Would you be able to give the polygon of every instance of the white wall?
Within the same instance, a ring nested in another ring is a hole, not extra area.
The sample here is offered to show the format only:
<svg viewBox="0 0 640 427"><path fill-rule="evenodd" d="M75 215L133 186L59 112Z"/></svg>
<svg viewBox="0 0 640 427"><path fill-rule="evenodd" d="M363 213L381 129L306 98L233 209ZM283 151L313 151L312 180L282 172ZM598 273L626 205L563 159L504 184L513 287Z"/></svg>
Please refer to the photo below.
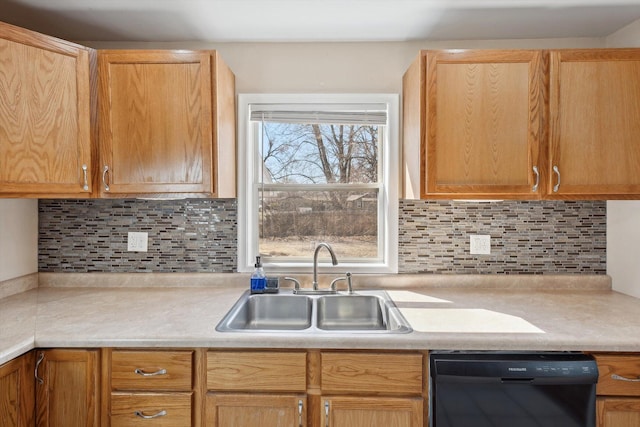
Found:
<svg viewBox="0 0 640 427"><path fill-rule="evenodd" d="M37 200L27 199L0 199L0 282L37 272L38 268L37 250L38 230L38 217Z"/></svg>
<svg viewBox="0 0 640 427"><path fill-rule="evenodd" d="M615 290L635 296L640 298L640 201L608 201L607 206L607 272L612 278L613 286ZM607 47L640 47L640 19L607 37L606 42Z"/></svg>

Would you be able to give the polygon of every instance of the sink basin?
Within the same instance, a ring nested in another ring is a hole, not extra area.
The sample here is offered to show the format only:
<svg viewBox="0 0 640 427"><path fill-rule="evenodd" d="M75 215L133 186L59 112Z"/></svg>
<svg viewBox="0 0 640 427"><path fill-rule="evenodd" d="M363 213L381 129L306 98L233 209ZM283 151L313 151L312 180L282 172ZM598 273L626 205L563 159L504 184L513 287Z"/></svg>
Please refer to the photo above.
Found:
<svg viewBox="0 0 640 427"><path fill-rule="evenodd" d="M296 295L287 290L281 290L279 294L262 295L245 292L217 326L216 330L223 332L260 332L337 333L345 332L362 333L405 333L413 331L385 291L360 291L354 294L318 295Z"/></svg>
<svg viewBox="0 0 640 427"><path fill-rule="evenodd" d="M312 300L306 296L288 295L257 295L245 294L231 310L217 329L221 331L240 330L302 330L310 327L312 322Z"/></svg>
<svg viewBox="0 0 640 427"><path fill-rule="evenodd" d="M335 296L326 296L319 298L317 302L318 316L317 326L321 329L334 330L344 330L348 329L357 330L365 329L374 330L380 330L387 329L385 316L384 303L379 297L367 295L337 295Z"/></svg>

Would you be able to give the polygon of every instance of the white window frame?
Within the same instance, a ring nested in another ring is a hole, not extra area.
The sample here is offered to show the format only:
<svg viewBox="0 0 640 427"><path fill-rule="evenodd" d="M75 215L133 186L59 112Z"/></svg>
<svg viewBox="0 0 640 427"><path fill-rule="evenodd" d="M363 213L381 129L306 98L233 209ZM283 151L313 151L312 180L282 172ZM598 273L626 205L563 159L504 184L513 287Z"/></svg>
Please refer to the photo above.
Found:
<svg viewBox="0 0 640 427"><path fill-rule="evenodd" d="M386 104L387 110L386 138L382 141L379 152L381 157L380 170L382 186L380 196L381 206L378 212L384 217L380 220L383 246L380 251L383 259L373 262L342 262L338 253L338 266L333 267L319 266L319 272L340 272L349 271L355 273L397 273L398 231L399 169L400 157L399 128L399 95L395 94L238 94L238 101L238 241L238 272L249 272L253 270L258 247L258 210L254 203L258 200L254 185L256 166L259 154L252 145L256 139L254 133L256 128L249 120L251 104L308 104L312 103L325 104ZM265 262L264 267L268 274L291 273L311 273L313 253L309 251L309 262Z"/></svg>

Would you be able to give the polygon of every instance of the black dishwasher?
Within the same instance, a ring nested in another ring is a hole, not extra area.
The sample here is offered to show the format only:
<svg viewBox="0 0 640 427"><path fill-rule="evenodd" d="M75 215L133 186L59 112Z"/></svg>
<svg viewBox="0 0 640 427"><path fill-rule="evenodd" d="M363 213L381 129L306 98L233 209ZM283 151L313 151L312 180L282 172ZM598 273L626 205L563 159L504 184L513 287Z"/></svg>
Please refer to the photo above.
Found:
<svg viewBox="0 0 640 427"><path fill-rule="evenodd" d="M598 375L597 365L592 357L580 353L562 352L535 353L442 351L430 353L430 427L596 427L595 391Z"/></svg>

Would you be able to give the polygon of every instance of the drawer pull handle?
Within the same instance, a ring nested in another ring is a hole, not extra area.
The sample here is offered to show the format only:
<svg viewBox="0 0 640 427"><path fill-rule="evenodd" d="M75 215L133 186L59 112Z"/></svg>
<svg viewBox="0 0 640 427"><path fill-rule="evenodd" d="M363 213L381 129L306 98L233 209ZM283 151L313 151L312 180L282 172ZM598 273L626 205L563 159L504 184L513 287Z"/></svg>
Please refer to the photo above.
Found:
<svg viewBox="0 0 640 427"><path fill-rule="evenodd" d="M153 419L168 415L166 410L162 410L152 415L146 415L141 411L135 411L134 414L138 417L145 419Z"/></svg>
<svg viewBox="0 0 640 427"><path fill-rule="evenodd" d="M149 377L162 375L166 375L167 373L166 369L161 369L157 371L153 372L145 372L143 369L137 368L134 372L139 375L143 376L144 377Z"/></svg>
<svg viewBox="0 0 640 427"><path fill-rule="evenodd" d="M640 377L633 379L634 378L629 378L615 374L612 374L611 377L612 379L621 381L632 382L640 382Z"/></svg>

